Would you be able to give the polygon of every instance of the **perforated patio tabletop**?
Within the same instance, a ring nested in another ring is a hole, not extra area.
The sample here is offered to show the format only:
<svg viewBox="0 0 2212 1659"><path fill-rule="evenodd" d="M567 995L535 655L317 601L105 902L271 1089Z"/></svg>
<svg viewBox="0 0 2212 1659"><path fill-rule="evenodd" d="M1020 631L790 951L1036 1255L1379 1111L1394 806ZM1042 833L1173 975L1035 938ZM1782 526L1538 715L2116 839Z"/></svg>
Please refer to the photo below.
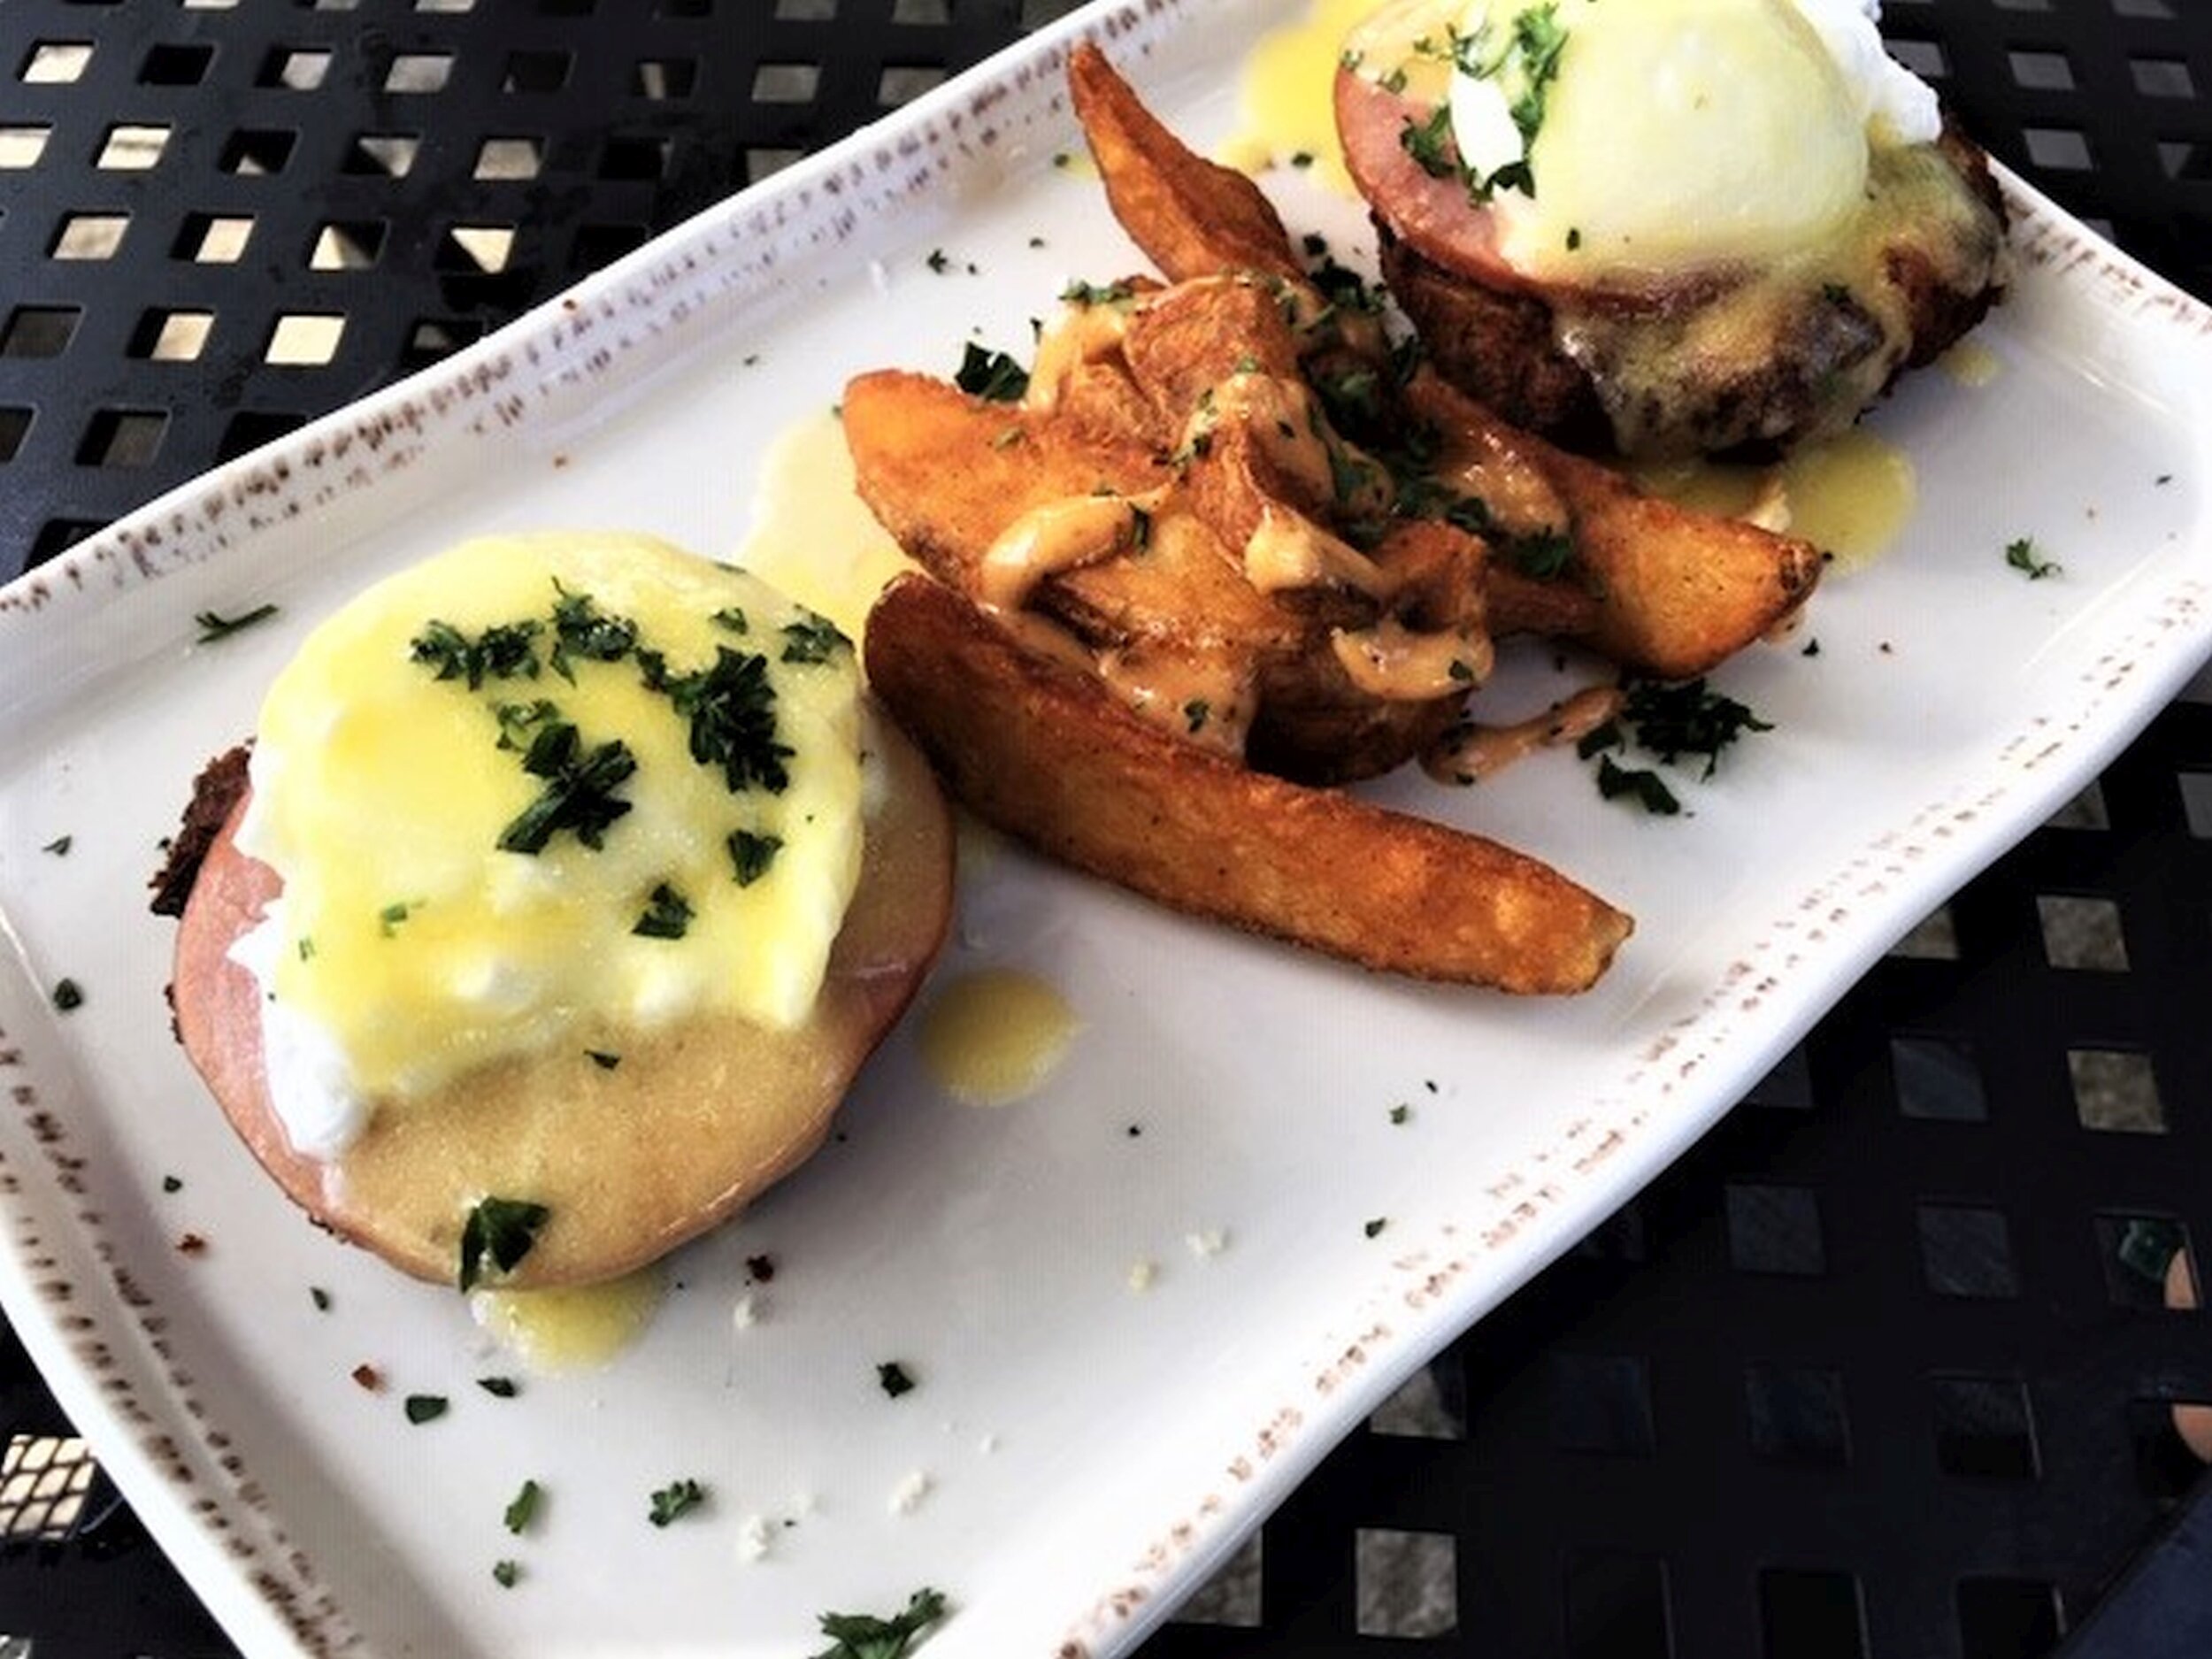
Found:
<svg viewBox="0 0 2212 1659"><path fill-rule="evenodd" d="M2004 858L1870 972L1777 1072L1678 1165L1481 1326L1324 1463L1233 1566L1146 1649L1157 1659L1323 1654L1537 1659L2016 1659L2064 1648L2080 1659L2212 1654L2212 1508L2172 1407L2212 1403L2212 1322L2162 1305L2166 1266L2212 1233L2212 708L2185 701L2165 712L2075 806ZM1069 7L1011 0L4 0L0 31L0 579L17 574L169 487L472 341L680 218L872 118ZM2196 0L1890 0L1886 29L1899 57L1935 81L1993 153L2168 277L2212 298L2212 13ZM192 1659L231 1651L58 1414L14 1337L0 1326L0 1656Z"/></svg>

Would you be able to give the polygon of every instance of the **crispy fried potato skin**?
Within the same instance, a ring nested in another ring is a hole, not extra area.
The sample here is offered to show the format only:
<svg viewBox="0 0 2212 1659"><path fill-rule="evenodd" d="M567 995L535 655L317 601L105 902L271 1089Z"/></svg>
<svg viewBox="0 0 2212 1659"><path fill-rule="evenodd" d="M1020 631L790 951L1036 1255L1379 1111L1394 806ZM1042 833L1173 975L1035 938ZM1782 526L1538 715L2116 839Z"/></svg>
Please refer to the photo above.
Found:
<svg viewBox="0 0 2212 1659"><path fill-rule="evenodd" d="M1631 930L1630 918L1541 863L1483 839L1386 810L1338 792L1308 788L1252 772L1172 737L1119 708L1094 677L1031 651L966 599L926 577L906 575L888 588L870 616L864 650L873 692L939 767L953 794L986 819L1058 859L1181 910L1312 947L1368 968L1528 994L1578 992L1594 982Z"/></svg>
<svg viewBox="0 0 2212 1659"><path fill-rule="evenodd" d="M1301 279L1304 274L1279 216L1263 194L1245 175L1198 157L1154 117L1094 43L1083 42L1070 56L1068 77L1071 97L1117 218L1171 282L1243 269Z"/></svg>
<svg viewBox="0 0 2212 1659"><path fill-rule="evenodd" d="M1423 369L1406 388L1409 405L1440 428L1482 443L1512 466L1537 475L1555 492L1572 526L1578 585L1591 599L1590 610L1577 616L1559 604L1548 626L1538 618L1532 631L1570 634L1611 660L1658 679L1688 679L1702 674L1777 630L1812 595L1824 566L1823 555L1811 542L1686 508L1644 492L1618 472L1515 428L1431 370ZM1545 596L1523 586L1518 595L1525 610L1535 611Z"/></svg>

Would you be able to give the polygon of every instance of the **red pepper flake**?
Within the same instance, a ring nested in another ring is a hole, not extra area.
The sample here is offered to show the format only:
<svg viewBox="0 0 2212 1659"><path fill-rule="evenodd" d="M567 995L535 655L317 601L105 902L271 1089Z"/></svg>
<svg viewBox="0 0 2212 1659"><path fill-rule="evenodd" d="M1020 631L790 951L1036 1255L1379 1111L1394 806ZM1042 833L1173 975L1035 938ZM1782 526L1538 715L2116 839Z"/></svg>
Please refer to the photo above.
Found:
<svg viewBox="0 0 2212 1659"><path fill-rule="evenodd" d="M381 1391L385 1385L385 1380L380 1371L374 1365L365 1363L355 1367L350 1374L353 1380L364 1389L373 1393Z"/></svg>

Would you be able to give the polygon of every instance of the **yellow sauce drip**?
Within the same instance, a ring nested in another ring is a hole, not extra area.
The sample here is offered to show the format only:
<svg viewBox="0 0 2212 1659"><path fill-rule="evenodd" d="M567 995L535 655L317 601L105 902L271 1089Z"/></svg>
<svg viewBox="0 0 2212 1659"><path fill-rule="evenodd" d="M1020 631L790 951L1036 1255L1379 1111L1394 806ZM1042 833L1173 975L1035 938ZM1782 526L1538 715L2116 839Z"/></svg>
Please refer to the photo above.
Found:
<svg viewBox="0 0 2212 1659"><path fill-rule="evenodd" d="M1374 0L1314 0L1302 17L1262 36L1246 57L1239 83L1239 128L1217 154L1223 163L1249 173L1274 166L1310 163L1310 175L1341 195L1354 194L1334 126L1332 88L1346 35L1374 5Z"/></svg>
<svg viewBox="0 0 2212 1659"><path fill-rule="evenodd" d="M1955 343L1938 358L1938 367L1956 384L1970 388L1990 385L2003 373L2003 362L1992 349L1978 339L1969 338Z"/></svg>
<svg viewBox="0 0 2212 1659"><path fill-rule="evenodd" d="M1861 568L1887 552L1911 518L1917 498L1916 475L1909 457L1893 444L1862 426L1805 446L1778 465L1765 468L1696 461L1676 461L1639 465L1632 472L1642 487L1683 505L1718 515L1747 519L1810 541L1832 556L1838 569Z"/></svg>
<svg viewBox="0 0 2212 1659"><path fill-rule="evenodd" d="M664 1296L664 1277L657 1265L615 1279L588 1286L528 1291L478 1291L471 1296L471 1309L480 1325L535 1372L546 1373L593 1368L607 1364L645 1330Z"/></svg>
<svg viewBox="0 0 2212 1659"><path fill-rule="evenodd" d="M1033 975L1010 969L985 969L964 975L943 987L923 1015L918 1032L919 1052L933 1077L949 1094L971 1105L999 1106L1022 1099L1038 1089L1061 1064L1081 1023L1059 993Z"/></svg>
<svg viewBox="0 0 2212 1659"><path fill-rule="evenodd" d="M1832 556L1840 569L1864 566L1887 551L1911 517L1916 500L1916 477L1909 458L1901 449L1863 428L1855 428L1832 440L1808 447L1791 457L1781 469L1782 488L1789 504L1790 533L1810 541Z"/></svg>
<svg viewBox="0 0 2212 1659"><path fill-rule="evenodd" d="M733 561L833 621L855 641L863 637L867 612L882 589L897 573L916 568L857 495L851 458L837 419L827 413L800 421L779 435L765 453L752 506L750 528Z"/></svg>

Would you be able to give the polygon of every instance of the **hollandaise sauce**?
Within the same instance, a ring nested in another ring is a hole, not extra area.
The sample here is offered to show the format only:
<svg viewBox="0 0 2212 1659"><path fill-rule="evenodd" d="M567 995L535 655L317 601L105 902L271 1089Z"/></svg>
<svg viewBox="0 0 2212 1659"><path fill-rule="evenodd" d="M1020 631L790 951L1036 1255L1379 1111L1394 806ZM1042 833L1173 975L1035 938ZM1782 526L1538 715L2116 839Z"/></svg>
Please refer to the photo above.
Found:
<svg viewBox="0 0 2212 1659"><path fill-rule="evenodd" d="M1635 469L1643 486L1681 503L1725 516L1742 518L1810 541L1829 555L1835 569L1863 567L1887 553L1911 519L1917 503L1917 474L1909 457L1899 447L1869 428L1859 427L1799 448L1782 463L1766 468L1695 460L1653 464Z"/></svg>
<svg viewBox="0 0 2212 1659"><path fill-rule="evenodd" d="M665 1280L662 1270L656 1265L602 1283L572 1287L517 1291L481 1290L471 1295L471 1309L479 1324L534 1372L549 1373L588 1369L605 1364L623 1352L646 1328L664 1297Z"/></svg>
<svg viewBox="0 0 2212 1659"><path fill-rule="evenodd" d="M984 969L961 976L944 986L924 1012L918 1035L921 1056L933 1078L952 1096L972 1105L997 1106L1011 1103L1036 1092L1061 1064L1081 1025L1072 1009L1056 989L1033 974L1011 969Z"/></svg>
<svg viewBox="0 0 2212 1659"><path fill-rule="evenodd" d="M373 588L317 629L267 693L251 766L252 800L239 845L282 877L283 893L239 949L270 996L264 1021L272 1088L296 1150L326 1158L342 1152L375 1113L405 1113L484 1066L566 1043L618 1062L634 1037L710 1011L788 1030L808 1015L860 869L859 680L849 640L831 623L756 579L641 536L542 535L472 541Z"/></svg>

